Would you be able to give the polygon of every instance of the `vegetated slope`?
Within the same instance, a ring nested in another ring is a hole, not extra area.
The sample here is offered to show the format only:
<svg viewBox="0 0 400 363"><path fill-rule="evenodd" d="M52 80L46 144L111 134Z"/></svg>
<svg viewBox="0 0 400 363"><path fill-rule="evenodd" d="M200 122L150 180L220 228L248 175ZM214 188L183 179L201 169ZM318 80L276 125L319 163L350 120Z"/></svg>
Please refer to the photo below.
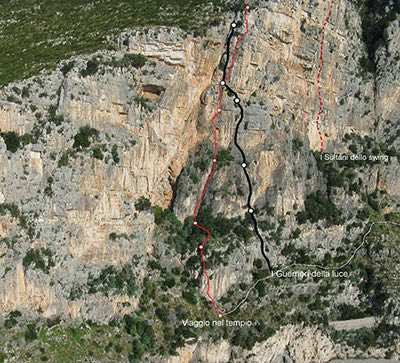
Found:
<svg viewBox="0 0 400 363"><path fill-rule="evenodd" d="M2 56L0 64L0 85L6 84L14 80L28 77L47 67L56 65L55 63L72 55L92 52L105 47L106 37L128 28L155 25L177 26L189 31L202 31L220 16L226 2L219 0L147 0L141 1L115 0L99 0L88 2L81 0L62 1L58 0L17 0L1 2L0 7L0 49Z"/></svg>

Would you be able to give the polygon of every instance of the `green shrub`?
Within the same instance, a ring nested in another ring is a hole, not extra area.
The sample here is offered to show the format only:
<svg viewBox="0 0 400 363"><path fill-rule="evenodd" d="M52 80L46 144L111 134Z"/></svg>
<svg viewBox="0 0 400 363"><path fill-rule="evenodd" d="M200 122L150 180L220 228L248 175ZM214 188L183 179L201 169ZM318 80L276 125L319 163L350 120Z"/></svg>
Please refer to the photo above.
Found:
<svg viewBox="0 0 400 363"><path fill-rule="evenodd" d="M21 95L21 91L17 86L13 86L12 89L13 92L18 95Z"/></svg>
<svg viewBox="0 0 400 363"><path fill-rule="evenodd" d="M93 140L94 139L98 137L99 133L97 130L88 126L85 126L80 128L78 133L74 136L74 139L73 148L77 149L81 149L88 148Z"/></svg>
<svg viewBox="0 0 400 363"><path fill-rule="evenodd" d="M21 144L19 135L15 132L13 131L9 132L4 132L0 133L0 135L3 139L6 145L8 151L14 153L20 148Z"/></svg>
<svg viewBox="0 0 400 363"><path fill-rule="evenodd" d="M164 307L159 307L155 309L155 313L158 318L163 322L167 322L169 318L168 314L168 310Z"/></svg>
<svg viewBox="0 0 400 363"><path fill-rule="evenodd" d="M155 342L155 335L152 327L146 320L141 317L133 315L135 316L124 316L123 322L125 327L126 332L131 335L134 339L132 343L132 351L129 356L129 362L138 362L143 361L142 358L145 352L153 351Z"/></svg>
<svg viewBox="0 0 400 363"><path fill-rule="evenodd" d="M70 150L67 150L63 152L60 157L57 164L59 168L60 167L65 167L69 165L69 159L74 156L74 151Z"/></svg>
<svg viewBox="0 0 400 363"><path fill-rule="evenodd" d="M113 241L116 241L117 239L121 239L123 238L128 240L129 238L127 234L125 233L118 234L114 232L111 232L109 235L109 239Z"/></svg>
<svg viewBox="0 0 400 363"><path fill-rule="evenodd" d="M344 342L348 345L352 347L360 349L362 351L367 351L368 348L376 345L376 338L377 338L373 329L362 328L355 331L334 331L331 336L334 341Z"/></svg>
<svg viewBox="0 0 400 363"><path fill-rule="evenodd" d="M197 175L196 170L190 170L189 172L189 176L193 183L196 184L200 182L200 177Z"/></svg>
<svg viewBox="0 0 400 363"><path fill-rule="evenodd" d="M38 335L37 336L36 325L33 323L29 323L26 328L24 335L25 341L28 343L33 341L37 339Z"/></svg>
<svg viewBox="0 0 400 363"><path fill-rule="evenodd" d="M57 126L61 125L64 121L64 117L61 115L57 115L57 106L55 105L50 105L48 109L48 122L55 124Z"/></svg>
<svg viewBox="0 0 400 363"><path fill-rule="evenodd" d="M198 296L197 291L193 288L189 288L182 291L182 295L183 299L187 301L189 304L194 305L198 303Z"/></svg>
<svg viewBox="0 0 400 363"><path fill-rule="evenodd" d="M124 66L132 66L139 69L140 68L141 68L145 65L147 61L147 57L141 54L125 54L122 59L122 61L121 61Z"/></svg>
<svg viewBox="0 0 400 363"><path fill-rule="evenodd" d="M64 63L60 70L61 70L62 74L65 76L72 70L75 65L75 62L73 61L69 61L71 62Z"/></svg>
<svg viewBox="0 0 400 363"><path fill-rule="evenodd" d="M236 346L239 346L250 351L256 343L265 340L273 335L275 331L270 327L269 327L264 324L259 324L258 326L254 326L250 327L247 326L237 330L231 339L231 343Z"/></svg>
<svg viewBox="0 0 400 363"><path fill-rule="evenodd" d="M175 278L171 275L169 275L165 277L163 282L164 286L164 287L169 288L171 288L175 286Z"/></svg>
<svg viewBox="0 0 400 363"><path fill-rule="evenodd" d="M196 152L196 158L193 165L195 168L200 169L201 172L203 172L209 167L211 160L211 149L209 144L205 143L204 143L199 146L199 147Z"/></svg>
<svg viewBox="0 0 400 363"><path fill-rule="evenodd" d="M118 294L123 294L125 293L129 296L133 296L137 293L136 276L133 266L128 264L119 269L113 266L110 266L102 270L98 276L96 277L90 274L88 280L88 292L92 294L93 293L100 292L107 296Z"/></svg>
<svg viewBox="0 0 400 363"><path fill-rule="evenodd" d="M229 165L234 159L229 150L221 149L218 156L218 165L219 167L223 167Z"/></svg>
<svg viewBox="0 0 400 363"><path fill-rule="evenodd" d="M341 172L338 166L337 162L327 161L320 157L321 154L317 152L314 156L316 160L318 169L323 173L326 178L328 188L335 187L344 187L345 185L346 175Z"/></svg>
<svg viewBox="0 0 400 363"><path fill-rule="evenodd" d="M111 152L112 158L115 164L117 164L121 161L120 160L118 152L118 148L117 145L113 144Z"/></svg>
<svg viewBox="0 0 400 363"><path fill-rule="evenodd" d="M193 221L192 217L186 218L183 225L171 210L155 206L153 212L155 219L155 223L163 229L168 235L166 242L169 245L178 253L185 254L196 249L197 245L204 236L204 233L193 227ZM221 239L230 235L231 237L235 236L242 241L248 241L253 233L249 230L250 223L245 223L239 218L227 219L220 215L214 216L211 209L207 208L203 208L199 214L198 222L213 231L212 236L216 242ZM221 260L215 254L215 263Z"/></svg>
<svg viewBox="0 0 400 363"><path fill-rule="evenodd" d="M150 260L148 263L148 267L153 270L161 270L162 268L158 260Z"/></svg>
<svg viewBox="0 0 400 363"><path fill-rule="evenodd" d="M143 67L146 63L147 61L147 57L141 54L124 54L123 58L117 59L113 57L112 61L104 63L107 65L114 67L133 67L138 69Z"/></svg>
<svg viewBox="0 0 400 363"><path fill-rule="evenodd" d="M135 208L139 211L143 211L148 210L151 208L151 203L149 199L143 196L137 200L135 204Z"/></svg>
<svg viewBox="0 0 400 363"><path fill-rule="evenodd" d="M152 107L151 105L145 97L141 96L135 96L134 99L135 103L140 106L145 110L150 111L152 111Z"/></svg>
<svg viewBox="0 0 400 363"><path fill-rule="evenodd" d="M256 258L253 263L253 266L258 269L261 269L263 266L263 261L261 259L257 258Z"/></svg>
<svg viewBox="0 0 400 363"><path fill-rule="evenodd" d="M356 306L351 305L342 303L337 306L337 308L339 315L338 319L341 320L348 320L353 319L364 318L367 314L361 310Z"/></svg>
<svg viewBox="0 0 400 363"><path fill-rule="evenodd" d="M6 99L7 99L8 102L16 103L17 104L22 104L21 100L17 97L14 95L8 95Z"/></svg>
<svg viewBox="0 0 400 363"><path fill-rule="evenodd" d="M0 238L0 244L4 243L8 248L13 248L17 242L18 241L14 238L4 237L5 238Z"/></svg>
<svg viewBox="0 0 400 363"><path fill-rule="evenodd" d="M153 213L155 218L155 222L157 225L168 224L174 225L176 226L180 226L181 224L180 222L172 211L168 209L163 209L159 206L155 206L153 209Z"/></svg>
<svg viewBox="0 0 400 363"><path fill-rule="evenodd" d="M51 176L47 178L48 185L45 187L44 192L45 194L50 197L53 195L52 185L54 181L52 177Z"/></svg>
<svg viewBox="0 0 400 363"><path fill-rule="evenodd" d="M289 237L292 239L297 239L301 234L301 230L298 228L296 228L296 230L292 232L291 236Z"/></svg>
<svg viewBox="0 0 400 363"><path fill-rule="evenodd" d="M98 59L94 57L86 63L86 68L80 70L80 73L82 77L92 76L98 72L100 63Z"/></svg>
<svg viewBox="0 0 400 363"><path fill-rule="evenodd" d="M8 316L5 321L5 327L8 329L10 329L14 327L18 324L18 318L22 316L21 312L17 311L19 310L14 310L8 314Z"/></svg>
<svg viewBox="0 0 400 363"><path fill-rule="evenodd" d="M294 138L292 141L292 146L294 151L296 152L300 152L304 144L303 141L297 138Z"/></svg>
<svg viewBox="0 0 400 363"><path fill-rule="evenodd" d="M17 219L19 224L21 228L25 229L27 233L30 238L33 238L34 232L34 228L30 225L26 216L22 213L17 205L13 203L4 203L0 204L0 215L5 215L8 211L13 218Z"/></svg>
<svg viewBox="0 0 400 363"><path fill-rule="evenodd" d="M245 224L239 223L233 228L233 232L237 237L243 241L247 242L253 235L251 231L249 229ZM223 223L226 223L225 219L224 221L220 221ZM228 224L229 225L230 225L229 221ZM229 230L225 232L227 233Z"/></svg>
<svg viewBox="0 0 400 363"><path fill-rule="evenodd" d="M97 159L101 160L105 159L104 158L103 152L101 146L96 146L92 148L92 156Z"/></svg>
<svg viewBox="0 0 400 363"><path fill-rule="evenodd" d="M41 248L39 249L30 249L26 254L23 259L23 265L26 270L31 264L35 268L43 271L43 272L48 274L50 269L55 266L53 259L53 255L50 249L46 248Z"/></svg>
<svg viewBox="0 0 400 363"><path fill-rule="evenodd" d="M28 98L30 96L30 92L28 87L24 86L22 90L21 95L24 98Z"/></svg>
<svg viewBox="0 0 400 363"><path fill-rule="evenodd" d="M37 142L36 141L31 134L28 133L21 135L20 138L19 137L21 146L23 146Z"/></svg>
<svg viewBox="0 0 400 363"><path fill-rule="evenodd" d="M297 219L300 224L302 224L309 220L314 224L320 220L326 220L330 224L340 224L341 222L340 211L336 207L327 197L323 195L321 191L317 191L316 193L312 193L307 196L305 202L305 210L297 213Z"/></svg>

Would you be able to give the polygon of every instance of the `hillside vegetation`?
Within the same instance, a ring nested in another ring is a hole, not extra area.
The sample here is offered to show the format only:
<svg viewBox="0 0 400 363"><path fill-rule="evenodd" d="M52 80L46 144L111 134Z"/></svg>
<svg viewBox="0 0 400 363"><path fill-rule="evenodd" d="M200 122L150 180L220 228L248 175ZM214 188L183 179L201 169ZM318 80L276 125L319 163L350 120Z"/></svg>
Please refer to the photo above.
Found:
<svg viewBox="0 0 400 363"><path fill-rule="evenodd" d="M4 85L17 79L25 78L37 73L43 69L50 68L59 61L76 54L89 53L106 47L106 38L127 28L140 27L155 25L177 26L188 31L201 32L218 19L224 8L224 0L141 0L96 0L89 2L82 0L7 0L0 3L0 51L2 55L0 63L0 86Z"/></svg>

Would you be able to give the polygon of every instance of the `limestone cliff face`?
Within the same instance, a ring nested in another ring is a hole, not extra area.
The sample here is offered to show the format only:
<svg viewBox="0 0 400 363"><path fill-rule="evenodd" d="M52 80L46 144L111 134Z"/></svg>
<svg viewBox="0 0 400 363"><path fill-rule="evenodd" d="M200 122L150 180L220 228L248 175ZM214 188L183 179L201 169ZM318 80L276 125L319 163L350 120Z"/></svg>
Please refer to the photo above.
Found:
<svg viewBox="0 0 400 363"><path fill-rule="evenodd" d="M276 2L251 12L249 36L233 78L233 86L248 104L245 111L246 129L238 140L247 152L254 153L250 171L254 179L256 204L264 205L265 197L276 200L276 212L283 216L296 205L301 208L308 188L304 181L311 185L318 185L317 174L312 160L304 159L304 155L293 150L292 140L297 139L312 150L319 151L319 140L315 120L319 105L316 83L320 42L321 21L326 15L327 5L322 3L318 6L309 1L300 5L289 2ZM345 134L355 130L362 135L371 132L377 114L373 108L374 91L372 79L365 81L356 72L359 67L359 58L365 53L360 37L360 21L356 8L349 2L335 2L326 37L325 65L321 79L325 102L322 124L327 152L343 152L344 147L341 141ZM231 101L227 101L221 127L222 146L226 148L232 144L236 112ZM219 208L226 210L227 197ZM313 178L307 178L307 169ZM182 213L181 205L175 209ZM353 96L361 91L361 96ZM238 208L234 214L241 213ZM281 190L276 190L278 183ZM193 204L182 202L188 206Z"/></svg>
<svg viewBox="0 0 400 363"><path fill-rule="evenodd" d="M191 37L178 30L161 28L123 33L114 43L118 50L72 59L73 66L65 72L65 62L53 72L10 85L0 90L0 131L15 131L19 136L29 134L36 139L13 152L7 151L6 143L0 138L0 259L0 310L4 313L17 310L50 318L58 316L68 319L89 319L105 322L136 310L139 298L128 293L104 295L99 290L88 295L78 287L93 280L107 266L122 266L136 261L132 279L139 281L147 274L147 257L160 247L153 214L136 203L143 197L164 208L171 207L182 221L191 215L205 172L195 184L186 173L200 145L210 138L209 117L215 106L216 86L221 77L220 63L228 20L202 38ZM245 105L245 127L240 130L239 141L249 158L249 171L253 186L253 201L262 219L270 216L284 225L281 240L289 240L292 231L298 227L302 237L296 242L322 258L326 247L338 248L344 238L357 236L363 228L347 232L345 223L321 228L310 223L298 225L295 214L304 209L307 194L326 187L312 152L319 150L319 135L314 121L319 107L316 82L319 60L321 22L327 11L327 2L285 0L261 3L249 13L249 34L240 51L232 83ZM387 28L387 45L377 51L377 72L374 76L362 74L359 64L365 53L359 13L352 1L335 1L325 37L325 59L321 82L325 108L321 119L327 153L347 153L346 134L373 135L379 142L387 142L387 125L395 124L399 117L399 62L400 36L398 19ZM224 340L215 346L204 342L183 347L177 357L167 358L165 362L325 362L345 354L316 327L287 326L249 351L233 347ZM211 195L206 201L216 215L220 212L225 218L244 217L246 192L237 152L231 145L238 114L230 99L226 97L219 125L222 149L232 149L234 163L220 168L213 183ZM219 300L237 283L252 283L252 264L259 255L259 242L252 236L248 242L233 250L226 258L225 264L210 269L214 294ZM395 156L387 163L377 163L366 172L357 174L369 192L382 189L395 201L400 201L400 164ZM76 148L74 138L84 125L96 129L98 134L92 144L99 149ZM332 197L349 220L351 211L360 207L362 198L338 193ZM287 259L268 231L263 231L273 264L284 263ZM139 53L147 58L146 65L137 68L117 63L123 56ZM337 294L341 302L356 302L358 289L354 287L349 294ZM98 71L86 76L84 71L90 59L97 59ZM24 98L15 88L30 90ZM394 136L392 146L398 149L400 141ZM42 251L41 261L30 251Z"/></svg>
<svg viewBox="0 0 400 363"><path fill-rule="evenodd" d="M254 363L263 362L267 363L294 362L327 362L336 357L335 351L331 341L326 337L317 328L307 328L299 326L288 326L266 342L261 344L256 344L254 348L250 351L244 351L240 353L240 358L236 358L235 349L231 347L226 341L222 341L218 344L203 344L196 347L189 347L181 351L179 357L168 359L165 363L202 362L210 362L214 363L231 362L240 362L244 361Z"/></svg>
<svg viewBox="0 0 400 363"><path fill-rule="evenodd" d="M0 128L3 132L14 131L21 135L34 132L36 127L41 135L38 144L30 144L15 153L7 152L5 143L1 141L0 171L1 177L1 202L16 205L36 231L31 242L17 220L6 213L1 219L1 236L19 239L17 250L6 250L3 255L0 305L3 311L30 309L43 311L45 315L85 316L89 301L68 302L65 285L72 286L74 281L85 281L89 270L108 265L124 265L135 256L146 256L152 252L154 243L154 219L150 213L135 210L135 202L141 197L148 197L154 205L168 207L173 197L173 184L184 166L190 151L202 137L197 130L201 94L208 88L221 51L221 39L184 38L180 31L160 28L145 34L140 32L128 34L129 47L118 52L96 55L104 60L104 70L84 78L78 70L86 68L86 58L74 59L75 67L64 75L61 70L4 88L1 92ZM97 130L104 144L109 141L118 151L118 163L98 160L82 153L78 156L70 157L66 166L58 164L60 156L73 150L73 137L78 127L89 126ZM56 250L55 265L48 278L43 279L30 272L24 272L21 261L28 248L49 247ZM140 51L149 61L143 69L107 66L106 59ZM106 302L99 298L91 309L95 315L102 304L110 317L122 311L113 297ZM7 100L15 87L28 87L30 96L13 102ZM49 107L64 118L58 127L46 120ZM109 237L112 233L126 237L113 241ZM46 194L42 190L47 186L51 187Z"/></svg>
<svg viewBox="0 0 400 363"><path fill-rule="evenodd" d="M319 151L319 138L315 121L319 108L316 77L319 66L320 34L322 22L328 11L328 3L283 1L269 3L249 13L250 31L234 73L232 85L245 103L245 129L240 129L239 142L250 157L248 170L251 176L253 185L253 202L256 207L274 206L273 214L284 221L292 230L297 224L295 214L304 208L304 201L309 193L324 187L321 174L318 170L315 159L307 150ZM360 16L356 7L351 1L338 1L333 3L333 10L325 35L324 67L321 77L321 90L324 100L324 108L321 124L325 145L325 152L339 154L348 152L344 139L346 134L373 135L381 141L384 137L383 124L398 120L398 79L388 70L396 57L399 32L394 30L396 21L388 29L388 51L377 51L379 77L365 76L360 68L360 59L365 55ZM240 192L245 189L246 182L241 172L240 163L236 162L228 168L222 168L215 180L210 203L215 213L220 212L229 217L244 216L246 199ZM369 191L373 192L378 184L395 199L399 201L398 184L394 181L399 169L398 159L394 156L389 163L378 163L364 176L360 175ZM246 262L237 265L251 267L253 258L259 255L255 244L245 247L246 253L237 252L227 266L216 273L214 289L217 296L224 295L238 275L233 261L243 261L247 255ZM313 226L302 226L303 244L317 250L321 240L328 245L338 246L347 233L344 226L332 226L321 231ZM231 99L226 99L222 119L220 123L222 148L232 148L235 158L240 159L232 143L238 113ZM188 192L178 194L174 209L182 218L190 214L196 196ZM358 197L349 198L337 195L337 201L345 209L357 209L359 205ZM271 255L276 264L283 259L275 245L270 245ZM185 189L186 178L178 188ZM382 125L378 132L375 125ZM230 185L228 194L224 188ZM232 187L232 180L238 180Z"/></svg>

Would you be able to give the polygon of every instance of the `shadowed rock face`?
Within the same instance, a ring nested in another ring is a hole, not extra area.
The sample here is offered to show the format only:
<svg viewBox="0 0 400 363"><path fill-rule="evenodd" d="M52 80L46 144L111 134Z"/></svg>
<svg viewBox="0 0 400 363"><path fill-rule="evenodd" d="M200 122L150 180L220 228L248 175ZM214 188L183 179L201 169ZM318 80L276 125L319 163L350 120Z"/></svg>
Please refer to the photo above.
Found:
<svg viewBox="0 0 400 363"><path fill-rule="evenodd" d="M210 141L209 119L216 102L216 85L222 76L219 64L230 18L225 23L202 38L193 38L176 29L156 28L146 32L134 31L121 35L119 51L98 53L99 68L95 74L83 76L90 57L77 57L74 66L65 76L60 70L10 85L0 90L0 132L14 132L21 137L21 147L15 152L7 151L8 145L0 139L0 202L3 207L0 222L0 310L5 313L18 309L28 316L59 317L69 320L89 319L102 322L137 311L139 298L125 290L105 295L101 290L82 288L108 267L133 266L128 279L137 281L137 289L149 271L148 258L157 255L162 260L179 265L189 256L165 255L170 246L159 233L152 210L137 205L141 197L147 198L153 206L170 207L181 221L190 216L208 170L210 153L205 153L206 166L199 173L200 146ZM284 0L262 3L249 14L249 34L239 53L231 84L245 105L245 127L239 130L239 140L249 159L248 169L253 187L253 200L260 220L282 224L282 233L276 238L266 228L262 232L267 241L273 265L292 262L282 251L294 239L296 247L305 248L320 260L342 246L344 238L355 239L361 234L366 221L351 229L346 227L355 221L355 214L365 206L364 196L337 186L331 188L318 162L319 138L315 122L319 106L316 84L319 56L321 22L327 11L326 2ZM383 153L376 145L386 145L387 149L399 150L398 128L400 92L399 54L400 44L399 20L391 21L386 30L386 43L376 50L376 72L372 75L359 66L365 52L360 15L352 1L335 1L325 37L324 67L321 76L324 110L321 123L327 153L350 154L347 136L373 138L372 153ZM153 362L326 362L332 359L356 356L359 350L335 344L323 329L286 324L270 339L257 343L249 350L235 347L225 340L215 344L202 342L180 348L179 356ZM221 148L230 152L232 161L220 167L205 202L208 208L227 219L244 218L246 185L238 163L239 155L232 145L237 116L232 100L226 96L223 105L223 113L219 122ZM250 236L248 241L224 250L224 263L212 264L213 292L217 299L229 296L239 299L232 291L240 283L253 283L253 264L260 254L257 240ZM356 189L367 195L383 190L387 199L381 210L393 212L400 201L400 167L395 155L388 163L372 163L346 179L346 186L357 182ZM342 222L325 225L319 221L298 222L297 213L306 209L309 195L318 191L327 195L341 213ZM363 301L358 284L345 286L332 297L336 304L360 305ZM148 60L142 68L112 66L112 58L142 53ZM85 125L98 131L88 138L90 146L77 146L77 136ZM29 97L19 97L16 88L29 88ZM384 356L385 350L370 350L367 355ZM271 302L261 298L254 305L269 306ZM301 238L292 237L297 228ZM311 283L305 290L314 291Z"/></svg>
<svg viewBox="0 0 400 363"><path fill-rule="evenodd" d="M143 88L144 97L145 97L151 101L155 102L158 101L165 91L165 89L164 87L152 84L145 84L147 85L143 85L142 90Z"/></svg>

